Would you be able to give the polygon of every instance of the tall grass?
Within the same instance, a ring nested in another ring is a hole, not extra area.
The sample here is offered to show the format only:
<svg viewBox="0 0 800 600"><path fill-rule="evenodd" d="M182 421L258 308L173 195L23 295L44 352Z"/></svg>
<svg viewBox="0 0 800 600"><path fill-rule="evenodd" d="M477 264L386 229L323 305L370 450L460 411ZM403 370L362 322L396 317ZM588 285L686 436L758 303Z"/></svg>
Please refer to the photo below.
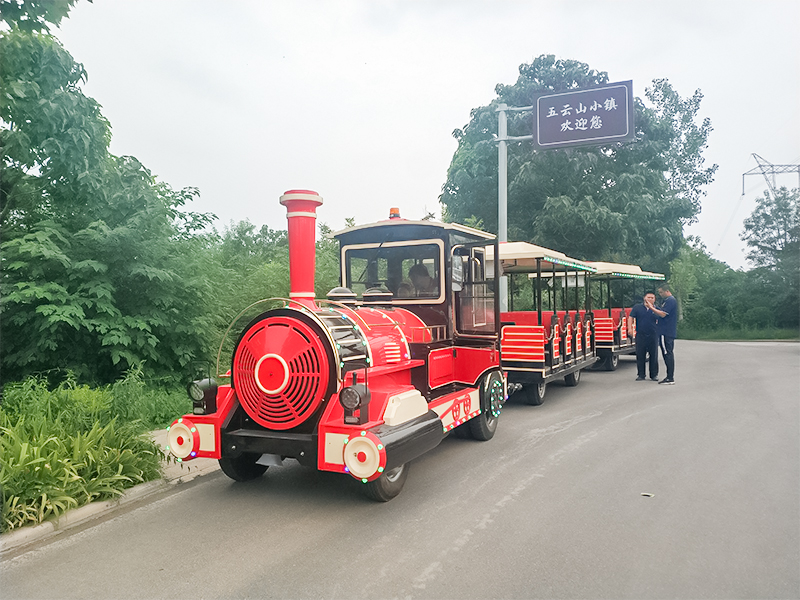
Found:
<svg viewBox="0 0 800 600"><path fill-rule="evenodd" d="M724 326L712 329L705 329L679 326L678 334L680 338L686 339L723 341L724 340L795 340L800 339L800 332L796 329L787 329L771 327L757 328L741 328L728 326Z"/></svg>
<svg viewBox="0 0 800 600"><path fill-rule="evenodd" d="M140 369L132 369L125 378L108 388L94 388L77 384L71 377L51 391L44 380L32 378L21 383L5 386L0 413L0 485L2 489L2 517L0 531L6 531L56 517L68 509L94 501L119 496L128 487L158 478L163 454L146 432L165 426L174 416L189 411L190 403L185 394L148 388L143 381Z"/></svg>

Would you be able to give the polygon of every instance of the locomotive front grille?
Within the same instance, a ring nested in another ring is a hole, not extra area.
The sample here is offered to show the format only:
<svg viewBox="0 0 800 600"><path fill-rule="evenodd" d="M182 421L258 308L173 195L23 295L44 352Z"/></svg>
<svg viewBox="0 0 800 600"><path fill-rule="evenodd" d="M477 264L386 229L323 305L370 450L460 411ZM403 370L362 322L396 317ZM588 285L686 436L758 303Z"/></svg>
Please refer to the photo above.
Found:
<svg viewBox="0 0 800 600"><path fill-rule="evenodd" d="M256 422L269 429L284 430L293 428L308 420L317 410L323 401L328 387L330 368L325 347L317 333L305 322L285 316L269 316L252 324L242 337L234 353L233 368L234 384L240 403L249 416Z"/></svg>

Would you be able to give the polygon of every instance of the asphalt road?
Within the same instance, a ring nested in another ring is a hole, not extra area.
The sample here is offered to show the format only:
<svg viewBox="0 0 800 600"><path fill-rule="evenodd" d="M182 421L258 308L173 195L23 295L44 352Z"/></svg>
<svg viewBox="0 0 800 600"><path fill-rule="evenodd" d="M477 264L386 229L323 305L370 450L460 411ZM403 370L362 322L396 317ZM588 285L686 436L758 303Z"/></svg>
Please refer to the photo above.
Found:
<svg viewBox="0 0 800 600"><path fill-rule="evenodd" d="M450 437L433 451L414 462L402 495L384 505L362 498L358 483L344 476L316 472L293 463L248 484L235 484L218 472L174 488L92 525L47 542L0 564L1 598L634 598L800 598L800 345L795 343L709 343L678 340L675 387L635 381L635 364L625 358L616 372L587 372L577 388L550 385L543 407L529 407L513 398L505 407L495 439L484 443Z"/></svg>

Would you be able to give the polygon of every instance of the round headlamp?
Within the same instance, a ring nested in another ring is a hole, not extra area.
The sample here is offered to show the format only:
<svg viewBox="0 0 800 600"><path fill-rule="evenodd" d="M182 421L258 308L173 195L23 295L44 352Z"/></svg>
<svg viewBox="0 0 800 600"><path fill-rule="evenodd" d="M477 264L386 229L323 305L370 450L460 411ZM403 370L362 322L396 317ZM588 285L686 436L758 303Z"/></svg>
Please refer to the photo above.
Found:
<svg viewBox="0 0 800 600"><path fill-rule="evenodd" d="M193 381L187 385L187 392L193 404L193 414L208 414L216 412L216 396L218 387L216 381L210 378Z"/></svg>
<svg viewBox="0 0 800 600"><path fill-rule="evenodd" d="M200 381L192 381L187 387L187 391L189 396L192 401L197 402L203 400L204 396L204 390L200 385Z"/></svg>
<svg viewBox="0 0 800 600"><path fill-rule="evenodd" d="M360 406L362 401L361 395L359 394L358 390L353 387L344 388L339 395L340 404L347 410L354 410Z"/></svg>

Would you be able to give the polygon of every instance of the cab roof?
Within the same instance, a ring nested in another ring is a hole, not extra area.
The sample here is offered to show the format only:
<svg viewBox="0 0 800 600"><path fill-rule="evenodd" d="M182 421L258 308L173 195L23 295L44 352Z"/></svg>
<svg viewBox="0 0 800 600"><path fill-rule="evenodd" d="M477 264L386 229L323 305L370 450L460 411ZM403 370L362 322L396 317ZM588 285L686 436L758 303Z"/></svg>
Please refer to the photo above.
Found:
<svg viewBox="0 0 800 600"><path fill-rule="evenodd" d="M431 220L425 220L415 221L399 218L393 218L382 221L366 224L359 225L338 231L331 234L332 238L338 238L356 232L370 229L391 228L396 228L405 226L426 227L446 231L457 232L478 238L489 240L494 240L496 235L455 223L447 223Z"/></svg>

